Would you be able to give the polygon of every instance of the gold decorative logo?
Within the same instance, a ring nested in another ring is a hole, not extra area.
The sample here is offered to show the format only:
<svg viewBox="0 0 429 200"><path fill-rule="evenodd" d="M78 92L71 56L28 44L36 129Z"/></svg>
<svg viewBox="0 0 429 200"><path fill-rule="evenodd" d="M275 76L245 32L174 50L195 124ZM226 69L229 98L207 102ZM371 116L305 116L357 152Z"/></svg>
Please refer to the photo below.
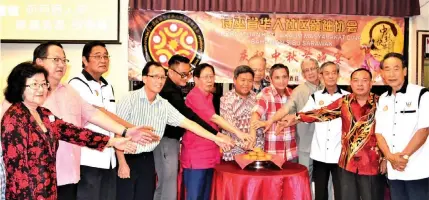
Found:
<svg viewBox="0 0 429 200"><path fill-rule="evenodd" d="M319 105L324 105L324 101L322 100L320 100L319 103Z"/></svg>
<svg viewBox="0 0 429 200"><path fill-rule="evenodd" d="M204 53L204 39L202 31L194 20L184 14L172 12L168 12L160 15L152 19L145 28L142 35L143 53L146 60L150 60L160 62L164 67L168 67L168 61L173 55L178 54L186 57L190 59L193 65L197 65L201 60Z"/></svg>
<svg viewBox="0 0 429 200"><path fill-rule="evenodd" d="M383 109L383 111L387 111L388 110L388 106L386 105Z"/></svg>
<svg viewBox="0 0 429 200"><path fill-rule="evenodd" d="M406 102L407 107L411 107L412 102Z"/></svg>

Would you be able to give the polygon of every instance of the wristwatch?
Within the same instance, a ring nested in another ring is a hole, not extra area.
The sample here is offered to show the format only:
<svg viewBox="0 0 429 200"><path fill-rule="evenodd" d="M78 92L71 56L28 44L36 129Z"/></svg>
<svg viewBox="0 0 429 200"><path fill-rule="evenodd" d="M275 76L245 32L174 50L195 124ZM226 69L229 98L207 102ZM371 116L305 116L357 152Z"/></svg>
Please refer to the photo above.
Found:
<svg viewBox="0 0 429 200"><path fill-rule="evenodd" d="M404 155L403 158L407 160L409 159L409 156L408 155Z"/></svg>
<svg viewBox="0 0 429 200"><path fill-rule="evenodd" d="M122 137L125 137L127 132L128 128L125 128L122 133Z"/></svg>

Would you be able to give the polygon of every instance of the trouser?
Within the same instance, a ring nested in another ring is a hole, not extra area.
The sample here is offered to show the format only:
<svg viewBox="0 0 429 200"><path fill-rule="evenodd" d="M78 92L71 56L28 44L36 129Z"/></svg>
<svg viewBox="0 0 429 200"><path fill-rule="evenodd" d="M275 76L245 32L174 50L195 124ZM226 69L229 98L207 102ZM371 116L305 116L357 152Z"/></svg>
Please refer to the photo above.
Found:
<svg viewBox="0 0 429 200"><path fill-rule="evenodd" d="M80 170L81 178L77 185L77 200L114 200L116 197L116 175L117 177L116 169L105 169L93 167L85 166L80 165Z"/></svg>
<svg viewBox="0 0 429 200"><path fill-rule="evenodd" d="M180 142L176 139L169 138L164 136L161 140L159 145L155 148L154 152L155 167L158 178L158 182L155 191L154 200L177 200L177 186L178 166Z"/></svg>
<svg viewBox="0 0 429 200"><path fill-rule="evenodd" d="M117 187L116 200L152 200L154 195L155 185L155 170L153 152L144 152L146 153L134 154L125 154L125 158L127 162L130 169L130 178L124 179L117 177Z"/></svg>
<svg viewBox="0 0 429 200"><path fill-rule="evenodd" d="M340 169L338 165L338 164L327 163L316 161L318 160L313 160L313 177L315 189L315 200L328 200L330 191L328 182L329 184L330 177L332 177L333 187L334 185L334 190L335 200L341 200L341 196Z"/></svg>
<svg viewBox="0 0 429 200"><path fill-rule="evenodd" d="M313 169L313 161L310 157L310 153L306 152L298 151L298 160L299 164L303 165L307 168L309 173L310 187L311 188L311 184L313 181L312 173ZM313 189L312 189L311 189L311 193L312 197L314 197L314 193Z"/></svg>
<svg viewBox="0 0 429 200"><path fill-rule="evenodd" d="M183 170L185 189L186 187L186 199L189 200L208 200L210 199L210 195L213 176L213 172L214 172L213 168L207 169L188 169L183 169Z"/></svg>
<svg viewBox="0 0 429 200"><path fill-rule="evenodd" d="M354 173L347 171L343 169L340 169L341 187L341 192L340 190L342 200L384 200L385 183L385 177L382 175L359 175L358 173Z"/></svg>
<svg viewBox="0 0 429 200"><path fill-rule="evenodd" d="M428 200L429 198L429 178L424 178L426 179L413 180L409 180L405 181L401 180L389 180L390 186L391 199L394 200Z"/></svg>
<svg viewBox="0 0 429 200"><path fill-rule="evenodd" d="M57 188L57 199L60 200L76 200L77 198L77 184L69 184L65 185L59 186Z"/></svg>
<svg viewBox="0 0 429 200"><path fill-rule="evenodd" d="M313 162L313 161L310 157L310 153L306 152L303 152L299 151L298 154L298 158L299 164L303 165L308 168L310 180L312 180Z"/></svg>

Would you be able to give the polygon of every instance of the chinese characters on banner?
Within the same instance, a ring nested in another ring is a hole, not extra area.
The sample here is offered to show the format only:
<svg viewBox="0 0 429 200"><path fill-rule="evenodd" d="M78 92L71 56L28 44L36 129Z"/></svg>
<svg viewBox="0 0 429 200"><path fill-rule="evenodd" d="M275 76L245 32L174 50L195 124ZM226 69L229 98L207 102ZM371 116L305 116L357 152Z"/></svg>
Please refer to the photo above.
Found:
<svg viewBox="0 0 429 200"><path fill-rule="evenodd" d="M195 64L207 62L215 66L217 82L232 82L232 76L234 68L247 62L252 56L264 56L267 60L267 69L275 63L282 63L290 68L290 84L298 84L303 81L300 68L301 61L305 58L315 58L321 63L328 61L332 61L340 65L340 78L339 83L345 85L349 84L349 76L354 69L362 67L372 70L376 84L383 83L379 74L379 63L385 54L389 52L397 52L402 53L404 42L404 18L328 15L312 15L250 14L202 12L157 12L137 10L129 11L129 79L139 79L142 68L147 60L155 60L165 65L170 57L175 54L179 54L189 57Z"/></svg>
<svg viewBox="0 0 429 200"><path fill-rule="evenodd" d="M2 40L99 40L110 41L118 39L118 12L119 1L113 1L110 3L105 3L105 1L99 0L85 1L81 0L73 1L55 1L49 2L45 0L40 0L24 1L21 0L17 1L6 1L0 4L0 30L2 30ZM110 13L108 14L101 14L96 10L103 10L103 13Z"/></svg>

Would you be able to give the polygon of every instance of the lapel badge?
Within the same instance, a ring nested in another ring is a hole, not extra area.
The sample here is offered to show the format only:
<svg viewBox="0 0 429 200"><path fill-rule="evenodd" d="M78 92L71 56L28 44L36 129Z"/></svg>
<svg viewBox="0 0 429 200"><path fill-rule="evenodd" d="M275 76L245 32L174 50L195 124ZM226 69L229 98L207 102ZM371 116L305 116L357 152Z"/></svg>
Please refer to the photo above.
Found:
<svg viewBox="0 0 429 200"><path fill-rule="evenodd" d="M319 105L324 105L324 101L322 100L320 100L319 103Z"/></svg>
<svg viewBox="0 0 429 200"><path fill-rule="evenodd" d="M406 106L409 107L411 107L411 102L406 102Z"/></svg>
<svg viewBox="0 0 429 200"><path fill-rule="evenodd" d="M99 96L99 94L97 90L95 90L96 96Z"/></svg>
<svg viewBox="0 0 429 200"><path fill-rule="evenodd" d="M388 106L386 105L383 109L383 111L387 111L388 110Z"/></svg>
<svg viewBox="0 0 429 200"><path fill-rule="evenodd" d="M55 120L55 119L54 115L49 115L48 117L50 121L50 122L54 122Z"/></svg>

